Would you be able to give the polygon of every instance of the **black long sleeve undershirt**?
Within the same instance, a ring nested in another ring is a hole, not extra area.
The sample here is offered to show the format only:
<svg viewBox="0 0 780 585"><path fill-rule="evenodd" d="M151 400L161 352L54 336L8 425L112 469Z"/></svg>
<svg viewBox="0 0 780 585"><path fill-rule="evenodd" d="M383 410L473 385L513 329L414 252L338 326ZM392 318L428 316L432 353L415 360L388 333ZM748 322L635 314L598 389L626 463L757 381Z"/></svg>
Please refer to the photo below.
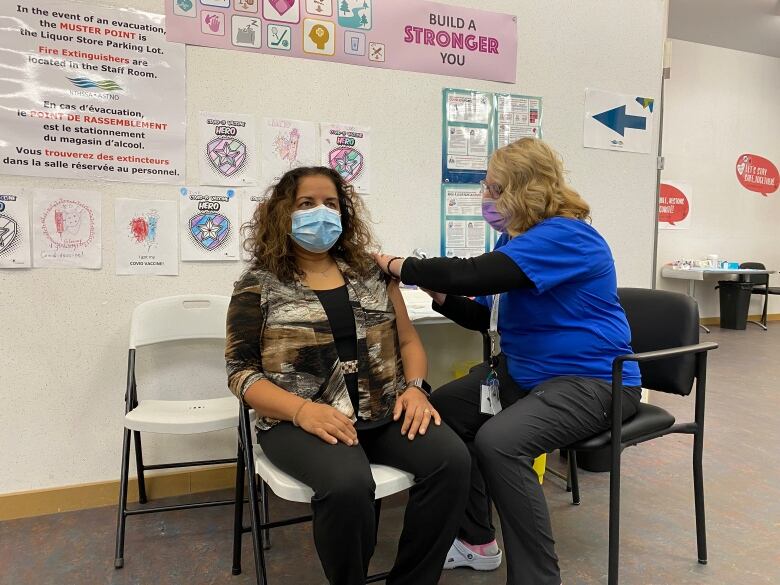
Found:
<svg viewBox="0 0 780 585"><path fill-rule="evenodd" d="M439 292L448 293L444 305L432 304L433 309L463 327L474 331L486 331L489 326L490 312L487 307L465 297L498 294L517 288L528 288L534 286L532 282L517 264L506 255L500 252L490 252L475 258L463 259L459 258L405 259L401 275L403 282Z"/></svg>
<svg viewBox="0 0 780 585"><path fill-rule="evenodd" d="M489 327L490 311L486 306L479 303L466 297L457 295L447 295L445 301L442 305L438 305L435 301L432 304L432 309L446 317L462 327L470 330L479 331L487 331Z"/></svg>
<svg viewBox="0 0 780 585"><path fill-rule="evenodd" d="M423 288L443 293L470 296L478 296L496 294L519 288L533 287L534 285L518 265L504 253L494 251L472 258L432 258L428 259L406 258L402 268L401 279L404 283L417 285Z"/></svg>

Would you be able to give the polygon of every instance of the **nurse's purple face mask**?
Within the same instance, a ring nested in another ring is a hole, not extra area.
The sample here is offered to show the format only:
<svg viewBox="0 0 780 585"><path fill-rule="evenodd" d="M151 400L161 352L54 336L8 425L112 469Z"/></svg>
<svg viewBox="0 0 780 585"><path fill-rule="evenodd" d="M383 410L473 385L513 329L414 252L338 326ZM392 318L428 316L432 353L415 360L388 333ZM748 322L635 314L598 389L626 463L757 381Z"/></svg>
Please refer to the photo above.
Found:
<svg viewBox="0 0 780 585"><path fill-rule="evenodd" d="M500 214L496 208L496 200L501 196L502 189L499 185L487 183L485 180L480 183L481 187L482 202L481 206L483 218L497 231L504 233L506 225L506 219Z"/></svg>

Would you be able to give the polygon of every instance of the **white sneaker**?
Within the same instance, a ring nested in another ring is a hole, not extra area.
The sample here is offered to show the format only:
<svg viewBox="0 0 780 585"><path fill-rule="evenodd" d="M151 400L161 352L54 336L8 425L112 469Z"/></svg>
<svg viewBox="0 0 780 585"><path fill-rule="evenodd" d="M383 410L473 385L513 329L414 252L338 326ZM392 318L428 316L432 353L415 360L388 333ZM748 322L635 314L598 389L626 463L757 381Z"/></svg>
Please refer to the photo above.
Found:
<svg viewBox="0 0 780 585"><path fill-rule="evenodd" d="M444 569L452 569L460 567L467 567L479 571L491 571L496 569L501 565L502 559L502 552L500 549L497 554L489 556L485 556L478 554L470 549L464 544L460 540L456 539L450 548L445 560Z"/></svg>

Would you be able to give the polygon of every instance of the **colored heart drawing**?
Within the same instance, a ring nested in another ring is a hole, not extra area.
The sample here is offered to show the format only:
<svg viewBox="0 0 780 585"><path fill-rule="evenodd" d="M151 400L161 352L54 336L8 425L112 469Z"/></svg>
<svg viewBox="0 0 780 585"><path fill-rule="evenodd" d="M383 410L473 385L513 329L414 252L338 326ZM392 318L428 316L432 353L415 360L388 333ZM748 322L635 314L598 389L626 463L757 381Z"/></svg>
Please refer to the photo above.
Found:
<svg viewBox="0 0 780 585"><path fill-rule="evenodd" d="M235 138L225 138L221 137L210 140L206 147L206 154L214 169L225 177L230 177L242 169L246 162L247 156L247 147L242 141Z"/></svg>
<svg viewBox="0 0 780 585"><path fill-rule="evenodd" d="M270 3L279 14L283 15L295 6L295 0L270 0Z"/></svg>
<svg viewBox="0 0 780 585"><path fill-rule="evenodd" d="M339 147L330 151L329 156L329 166L334 170L339 173L346 182L350 183L360 176L364 168L364 159L363 154L354 148L350 147Z"/></svg>
<svg viewBox="0 0 780 585"><path fill-rule="evenodd" d="M190 230L190 234L194 241L208 251L213 251L220 247L227 239L230 232L230 220L226 217L218 213L201 213L192 217L189 224Z"/></svg>

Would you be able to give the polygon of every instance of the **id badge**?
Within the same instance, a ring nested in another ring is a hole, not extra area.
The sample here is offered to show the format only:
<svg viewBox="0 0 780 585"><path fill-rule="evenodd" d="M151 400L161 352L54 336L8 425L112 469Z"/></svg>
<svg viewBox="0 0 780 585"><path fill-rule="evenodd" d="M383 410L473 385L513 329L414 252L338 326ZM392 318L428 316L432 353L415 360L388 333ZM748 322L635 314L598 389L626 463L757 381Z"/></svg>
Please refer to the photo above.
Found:
<svg viewBox="0 0 780 585"><path fill-rule="evenodd" d="M482 414L491 416L497 414L503 409L500 401L499 382L497 378L492 378L482 382L481 387L481 395L480 410Z"/></svg>

